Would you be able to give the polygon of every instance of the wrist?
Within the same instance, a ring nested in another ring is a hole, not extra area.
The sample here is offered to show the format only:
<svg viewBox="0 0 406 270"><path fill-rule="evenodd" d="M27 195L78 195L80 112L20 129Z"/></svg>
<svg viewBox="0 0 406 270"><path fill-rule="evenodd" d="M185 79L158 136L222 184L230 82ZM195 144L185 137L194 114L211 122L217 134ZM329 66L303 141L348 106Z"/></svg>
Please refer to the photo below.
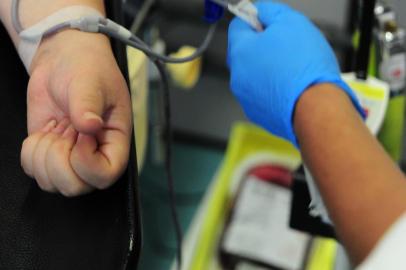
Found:
<svg viewBox="0 0 406 270"><path fill-rule="evenodd" d="M359 118L359 117L350 97L346 92L334 84L326 83L320 83L322 84L317 84L310 87L301 95L296 104L293 119L293 124L295 132L300 142L300 138L301 130L308 128L322 130L323 126L328 122L331 121L333 115L342 114L348 115L345 117L352 117Z"/></svg>
<svg viewBox="0 0 406 270"><path fill-rule="evenodd" d="M101 14L102 16L105 14L102 0L25 0L18 3L18 10L17 18L23 30L40 32L46 30L47 24L51 27L53 23L56 24L91 13ZM20 40L16 43L22 60L30 75L36 66L48 61L52 63L60 51L71 51L73 58L82 49L86 50L86 46L94 46L96 54L98 48L103 48L109 50L109 43L107 39L101 35L93 35L77 31L63 30L51 35L45 36L37 43L25 40Z"/></svg>
<svg viewBox="0 0 406 270"><path fill-rule="evenodd" d="M30 74L39 66L46 64L51 65L60 58L58 56L62 54L70 57L72 61L81 54L85 52L88 53L95 54L102 58L110 56L112 53L110 43L108 38L102 34L87 33L76 30L67 29L45 38L43 40L38 48L30 68Z"/></svg>

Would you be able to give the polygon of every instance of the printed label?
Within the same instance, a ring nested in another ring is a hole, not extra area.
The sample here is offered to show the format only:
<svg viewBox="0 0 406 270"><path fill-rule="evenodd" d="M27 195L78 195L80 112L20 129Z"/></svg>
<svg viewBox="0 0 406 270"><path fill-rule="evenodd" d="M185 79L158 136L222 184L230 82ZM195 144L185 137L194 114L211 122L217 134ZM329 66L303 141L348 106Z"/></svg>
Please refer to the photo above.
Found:
<svg viewBox="0 0 406 270"><path fill-rule="evenodd" d="M223 247L226 252L255 260L284 269L300 269L304 260L308 243L310 238L307 234L299 232L289 228L289 223L291 199L292 195L289 189L267 182L262 181L255 177L251 176L247 180L243 187L235 207L233 219L226 232Z"/></svg>
<svg viewBox="0 0 406 270"><path fill-rule="evenodd" d="M405 53L400 53L402 54L397 54L390 57L381 64L380 69L380 73L383 80L389 83L392 92L397 92L401 91L405 88L406 80L405 75L406 77L406 71L405 73L406 67L405 65L406 61L406 57Z"/></svg>

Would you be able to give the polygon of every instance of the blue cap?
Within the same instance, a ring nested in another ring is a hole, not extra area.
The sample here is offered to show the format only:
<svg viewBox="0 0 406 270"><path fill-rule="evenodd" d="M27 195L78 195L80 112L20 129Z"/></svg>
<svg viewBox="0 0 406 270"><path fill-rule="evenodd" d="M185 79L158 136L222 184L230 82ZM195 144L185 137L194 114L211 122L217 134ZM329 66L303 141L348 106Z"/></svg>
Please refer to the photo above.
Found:
<svg viewBox="0 0 406 270"><path fill-rule="evenodd" d="M224 8L210 0L205 0L205 14L204 19L209 23L214 23L221 19L224 13Z"/></svg>

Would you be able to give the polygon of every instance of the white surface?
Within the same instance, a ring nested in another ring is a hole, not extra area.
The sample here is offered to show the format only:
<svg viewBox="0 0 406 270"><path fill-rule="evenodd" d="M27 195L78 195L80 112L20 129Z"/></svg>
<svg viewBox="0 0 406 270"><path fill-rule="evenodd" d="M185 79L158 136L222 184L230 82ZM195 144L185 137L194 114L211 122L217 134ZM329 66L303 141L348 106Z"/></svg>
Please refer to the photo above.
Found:
<svg viewBox="0 0 406 270"><path fill-rule="evenodd" d="M380 74L382 75L382 79L390 83L391 91L397 92L402 90L405 88L405 84L406 66L405 67L406 59L406 53L399 53L387 59L381 63L380 70Z"/></svg>
<svg viewBox="0 0 406 270"><path fill-rule="evenodd" d="M233 220L226 232L223 247L226 252L234 254L264 262L270 265L279 267L285 269L300 269L304 259L309 239L309 236L303 233L295 231L289 228L289 221L291 198L291 194L290 190L280 186L262 181L254 177L249 177L245 183L234 210Z"/></svg>
<svg viewBox="0 0 406 270"><path fill-rule="evenodd" d="M230 198L234 197L240 183L241 183L242 179L248 172L251 169L262 164L270 164L282 166L294 172L301 164L301 159L293 156L285 155L275 155L268 152L260 152L245 159L235 168L229 193L226 197ZM213 180L206 192L204 197L195 215L184 239L183 246L183 259L182 270L189 270L193 261L195 253L195 248L198 244L201 230L206 216L211 198L218 178L219 172L217 172L213 178ZM217 254L212 254L212 259L209 268L206 270L219 270L221 268L217 259ZM176 270L176 264L174 262L170 270ZM222 231L223 224L219 224L218 232ZM213 252L217 251L215 248Z"/></svg>
<svg viewBox="0 0 406 270"><path fill-rule="evenodd" d="M258 13L257 9L250 0L241 0L237 5L229 4L228 7L229 11L233 13L237 16L244 20L248 23L255 29L262 32L263 28L257 17Z"/></svg>
<svg viewBox="0 0 406 270"><path fill-rule="evenodd" d="M390 90L388 83L373 77L369 76L366 82L369 85L374 88L381 89L385 98L377 100L369 98L361 94L354 89L354 91L360 102L362 107L368 109L369 113L366 123L368 127L372 134L377 135L383 123L389 102ZM342 77L347 83L351 81L357 81L354 73L347 73L342 75ZM361 82L364 83L364 81Z"/></svg>
<svg viewBox="0 0 406 270"><path fill-rule="evenodd" d="M330 218L326 207L319 191L311 174L309 170L306 166L304 166L307 185L308 186L311 200L309 207L309 214L314 217L320 217L324 223L329 224L333 224L333 223Z"/></svg>
<svg viewBox="0 0 406 270"><path fill-rule="evenodd" d="M406 269L406 258L405 254L406 248L406 212L388 231L373 250L368 257L356 270L380 270L384 269L397 270L402 270Z"/></svg>
<svg viewBox="0 0 406 270"><path fill-rule="evenodd" d="M244 179L251 169L263 165L267 165L271 164L275 166L281 166L287 169L292 172L296 171L302 163L300 157L294 157L293 155L281 154L277 154L269 152L257 152L253 154L246 158L238 164L235 169L233 175L228 197L230 198L234 197L242 180Z"/></svg>

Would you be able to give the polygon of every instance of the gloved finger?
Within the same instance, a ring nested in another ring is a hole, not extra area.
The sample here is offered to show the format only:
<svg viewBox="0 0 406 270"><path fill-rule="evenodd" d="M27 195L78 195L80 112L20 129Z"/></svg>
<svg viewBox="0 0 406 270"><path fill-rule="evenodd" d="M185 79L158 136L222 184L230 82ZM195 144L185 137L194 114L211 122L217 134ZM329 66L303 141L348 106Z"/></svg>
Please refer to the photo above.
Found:
<svg viewBox="0 0 406 270"><path fill-rule="evenodd" d="M263 25L265 29L280 18L280 16L294 11L289 6L283 3L278 3L270 1L260 1L255 4L258 10L258 18L259 20Z"/></svg>
<svg viewBox="0 0 406 270"><path fill-rule="evenodd" d="M48 175L46 168L46 159L47 153L49 149L53 142L57 140L61 133L65 130L69 123L68 119L64 119L52 130L43 136L37 145L34 151L32 164L34 177L38 184L41 189L45 191L51 192L55 192L56 190L55 186L52 183Z"/></svg>
<svg viewBox="0 0 406 270"><path fill-rule="evenodd" d="M28 176L33 177L33 157L35 149L42 138L48 132L55 128L56 124L56 120L51 120L43 129L30 135L29 137L24 140L21 151L20 158L21 165L23 169Z"/></svg>
<svg viewBox="0 0 406 270"><path fill-rule="evenodd" d="M111 129L109 130L103 130L96 138L92 136L80 134L76 143L73 149L70 161L75 172L88 184L99 189L104 189L112 185L121 175L124 171L128 160L130 144L130 135L116 129Z"/></svg>
<svg viewBox="0 0 406 270"><path fill-rule="evenodd" d="M257 32L256 30L251 27L248 23L237 17L236 17L229 23L228 36L229 42L233 43L235 42L243 39L256 34Z"/></svg>
<svg viewBox="0 0 406 270"><path fill-rule="evenodd" d="M67 197L71 197L86 194L94 189L80 179L74 171L70 163L70 156L77 137L77 133L71 124L64 132L51 146L48 151L45 161L45 164L48 175L53 184L60 193Z"/></svg>
<svg viewBox="0 0 406 270"><path fill-rule="evenodd" d="M103 90L103 84L93 77L91 79L89 74L87 77L74 79L69 88L69 110L70 118L76 130L81 133L94 134L98 132L103 127L103 116L106 106Z"/></svg>
<svg viewBox="0 0 406 270"><path fill-rule="evenodd" d="M227 61L227 66L231 69L233 57L238 57L236 52L236 48L244 47L244 44L249 41L251 37L256 35L258 33L250 25L241 19L236 16L231 22L229 26L228 34L228 38Z"/></svg>

